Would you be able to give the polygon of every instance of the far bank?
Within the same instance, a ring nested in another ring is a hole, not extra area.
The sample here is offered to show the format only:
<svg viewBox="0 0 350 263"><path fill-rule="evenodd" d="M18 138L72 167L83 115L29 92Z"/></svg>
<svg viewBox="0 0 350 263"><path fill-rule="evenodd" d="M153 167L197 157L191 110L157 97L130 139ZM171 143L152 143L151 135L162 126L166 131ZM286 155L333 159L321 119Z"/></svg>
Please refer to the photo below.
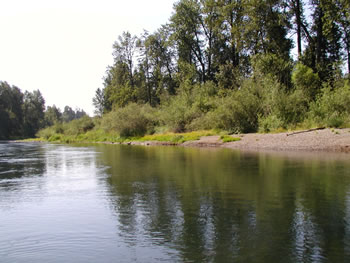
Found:
<svg viewBox="0 0 350 263"><path fill-rule="evenodd" d="M133 145L154 146L172 146L218 148L227 148L254 151L284 151L323 152L335 152L350 153L350 128L338 129L332 129L329 128L325 129L303 130L295 132L267 133L257 133L226 135L221 135L213 131L205 131L186 133L173 133L149 135L143 137L125 138L115 137L111 136L102 140L95 139L87 134L83 136L73 138L71 137L58 137L52 142L59 143L94 143L117 144ZM49 141L42 138L34 140L39 141Z"/></svg>

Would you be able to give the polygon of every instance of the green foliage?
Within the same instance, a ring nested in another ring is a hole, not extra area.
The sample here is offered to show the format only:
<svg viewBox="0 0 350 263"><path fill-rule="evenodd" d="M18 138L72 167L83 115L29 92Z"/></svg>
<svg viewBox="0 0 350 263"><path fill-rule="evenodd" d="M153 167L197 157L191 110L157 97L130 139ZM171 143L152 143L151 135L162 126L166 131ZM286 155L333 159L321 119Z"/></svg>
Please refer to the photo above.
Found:
<svg viewBox="0 0 350 263"><path fill-rule="evenodd" d="M292 82L295 88L303 91L303 93L308 97L306 98L310 101L315 99L317 94L321 88L321 82L319 77L317 73L314 73L312 69L309 67L300 63L298 63L294 68L292 75Z"/></svg>
<svg viewBox="0 0 350 263"><path fill-rule="evenodd" d="M95 93L95 95L92 101L93 101L93 106L94 104L95 109L94 113L98 116L102 116L104 111L106 102L105 101L105 97L104 90L102 90L99 88L98 88Z"/></svg>
<svg viewBox="0 0 350 263"><path fill-rule="evenodd" d="M283 121L283 129L289 125L295 125L303 120L307 111L308 104L308 100L305 99L305 95L300 90L296 90L291 92L285 92L281 91L278 98L276 96L275 105L275 112L279 118Z"/></svg>
<svg viewBox="0 0 350 263"><path fill-rule="evenodd" d="M238 137L234 137L229 135L221 135L220 138L221 139L223 143L233 142L235 141L239 141L242 139Z"/></svg>
<svg viewBox="0 0 350 263"><path fill-rule="evenodd" d="M23 127L23 93L18 88L14 86L10 86L7 82L0 82L0 139L8 139L12 137L17 137L21 135Z"/></svg>
<svg viewBox="0 0 350 263"><path fill-rule="evenodd" d="M87 116L81 117L83 118L73 120L70 122L64 125L64 134L69 135L76 135L81 134L93 129L95 125L92 119L93 118L91 118Z"/></svg>
<svg viewBox="0 0 350 263"><path fill-rule="evenodd" d="M189 83L184 83L182 84L180 93L178 95L171 98L166 102L164 102L161 111L161 119L164 124L171 130L175 132L184 132L182 131L197 129L198 127L192 125L196 120L201 118L204 114L210 111L215 105L213 97L215 92L215 86L212 82L208 82L200 86L196 85L193 86Z"/></svg>
<svg viewBox="0 0 350 263"><path fill-rule="evenodd" d="M283 121L279 119L276 115L272 115L272 114L264 117L260 116L258 121L259 123L259 132L265 132L263 133L274 131L284 126L284 125Z"/></svg>
<svg viewBox="0 0 350 263"><path fill-rule="evenodd" d="M43 138L50 141L58 141L63 135L72 136L77 136L81 134L83 134L93 129L95 126L93 119L87 116L83 116L85 117L80 118L67 123L63 123L57 122L52 126L40 130L37 134L38 137Z"/></svg>
<svg viewBox="0 0 350 263"><path fill-rule="evenodd" d="M217 100L217 108L206 115L204 122L214 128L220 129L235 133L244 132L255 132L258 128L258 115L261 109L261 103L257 95L253 93L250 87L243 87L241 90L232 92L226 97Z"/></svg>
<svg viewBox="0 0 350 263"><path fill-rule="evenodd" d="M59 108L57 108L54 104L51 108L51 106L48 106L45 112L44 118L45 124L45 126L51 126L55 124L56 123L60 122L62 118L62 114Z"/></svg>
<svg viewBox="0 0 350 263"><path fill-rule="evenodd" d="M56 134L55 129L52 125L51 127L48 127L44 129L39 130L37 134L36 135L37 137L42 138L46 140L48 140L52 135Z"/></svg>
<svg viewBox="0 0 350 263"><path fill-rule="evenodd" d="M231 64L227 63L228 64L221 65L219 66L219 70L216 75L216 79L218 82L218 88L221 92L222 93L229 89L237 89L240 87L242 80L241 74L238 69Z"/></svg>
<svg viewBox="0 0 350 263"><path fill-rule="evenodd" d="M263 75L264 77L268 77L277 81L282 84L286 87L290 87L291 79L290 73L291 73L292 66L291 62L286 60L279 56L275 54L269 53L265 53L267 54L262 54L256 55L252 57L252 64L255 76Z"/></svg>
<svg viewBox="0 0 350 263"><path fill-rule="evenodd" d="M309 119L308 121L320 126L336 127L340 127L350 122L350 85L348 81L344 85L333 90L329 87L323 89L317 100L310 105Z"/></svg>
<svg viewBox="0 0 350 263"><path fill-rule="evenodd" d="M48 107L44 115L44 100L39 92L22 94L19 90L2 82L0 86L0 139L25 134L31 137L38 129L48 125L55 125L42 131L38 134L47 139L68 141L101 140L119 141L132 136L138 137L158 131L184 132L206 129L221 129L230 132L266 132L306 125L345 126L349 120L349 84L339 84L344 78L341 66L346 59L350 71L350 26L348 1L343 0L335 1L327 0L306 2L297 0L285 1L280 0L268 1L251 0L247 1L179 0L174 5L174 11L168 23L153 33L145 31L138 37L125 31L113 45L114 64L107 68L102 89L97 89L93 103L100 118L92 119L84 116L86 112L66 107L61 115L56 107ZM293 30L297 34L298 60L293 63L291 55ZM178 143L186 139L185 135L179 134L163 138ZM305 14L311 14L306 22ZM289 23L294 20L296 28Z"/></svg>
<svg viewBox="0 0 350 263"><path fill-rule="evenodd" d="M76 111L71 108L72 107L66 106L65 105L62 115L62 121L65 122L69 122L73 120L81 118L87 115L84 111L85 110L76 109Z"/></svg>
<svg viewBox="0 0 350 263"><path fill-rule="evenodd" d="M271 131L281 128L293 128L306 121L311 102L315 101L326 82L334 89L338 80L343 78L340 65L344 62L346 53L350 64L349 18L347 1L312 1L308 2L296 0L286 1L264 1L252 0L248 1L180 0L174 4L174 11L168 23L152 34L146 31L139 37L133 36L127 32L123 33L114 44L114 64L106 70L103 93L100 89L94 100L100 107L99 114L108 112L114 109L127 108L130 103L148 104L157 108L155 116L151 117L162 129L179 132L211 128L224 129L232 132ZM291 54L294 30L297 35L298 60L293 63ZM305 16L308 12L311 16L306 21ZM294 19L296 26L290 24Z"/></svg>
<svg viewBox="0 0 350 263"><path fill-rule="evenodd" d="M44 127L44 119L45 101L40 91L36 90L37 91L30 92L26 91L24 94L23 109L24 120L23 127L24 135L28 137L33 137L39 129Z"/></svg>
<svg viewBox="0 0 350 263"><path fill-rule="evenodd" d="M119 108L105 115L102 121L101 125L105 131L115 131L119 133L123 137L138 136L142 136L148 133L152 133L156 124L155 115L155 110L148 105L140 105L132 103L123 108Z"/></svg>
<svg viewBox="0 0 350 263"><path fill-rule="evenodd" d="M217 134L213 131L192 131L194 132L180 133L169 133L159 134L147 135L137 140L142 141L161 141L165 142L182 143L187 141L191 141L198 140L202 137L205 136L209 136Z"/></svg>

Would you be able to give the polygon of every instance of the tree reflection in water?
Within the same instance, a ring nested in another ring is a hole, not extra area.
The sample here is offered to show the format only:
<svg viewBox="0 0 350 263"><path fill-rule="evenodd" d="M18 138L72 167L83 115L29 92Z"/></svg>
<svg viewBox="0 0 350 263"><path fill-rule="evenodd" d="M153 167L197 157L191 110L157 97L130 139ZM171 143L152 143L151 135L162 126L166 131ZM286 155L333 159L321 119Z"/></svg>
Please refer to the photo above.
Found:
<svg viewBox="0 0 350 263"><path fill-rule="evenodd" d="M343 262L350 256L349 237L349 201L350 164L338 159L320 158L316 156L309 158L295 158L265 153L253 154L235 151L163 147L98 146L104 163L110 167L108 181L110 192L109 196L120 226L121 235L130 246L140 244L166 247L184 262L202 262L206 261L223 262Z"/></svg>

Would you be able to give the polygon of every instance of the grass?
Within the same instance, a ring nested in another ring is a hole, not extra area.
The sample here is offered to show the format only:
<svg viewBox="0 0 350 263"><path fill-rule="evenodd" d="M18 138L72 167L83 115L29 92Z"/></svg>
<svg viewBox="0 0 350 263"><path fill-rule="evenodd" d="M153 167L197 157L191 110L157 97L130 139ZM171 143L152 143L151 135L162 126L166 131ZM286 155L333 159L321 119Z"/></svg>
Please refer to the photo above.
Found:
<svg viewBox="0 0 350 263"><path fill-rule="evenodd" d="M34 140L61 143L70 143L89 142L93 143L98 142L118 142L122 143L125 142L138 141L142 142L147 141L151 141L170 142L176 144L180 144L184 142L189 141L199 140L203 136L209 136L218 134L216 131L196 131L184 133L162 133L158 134L146 135L142 137L122 137L117 133L107 133L102 130L92 130L83 134L73 135L66 135L58 133L55 133L48 137L38 138Z"/></svg>
<svg viewBox="0 0 350 263"><path fill-rule="evenodd" d="M221 135L220 138L222 141L223 142L225 143L230 142L239 141L242 139L238 137L233 137L229 135Z"/></svg>
<svg viewBox="0 0 350 263"><path fill-rule="evenodd" d="M31 138L27 139L23 139L17 140L15 141L24 142L39 142L43 141L42 138Z"/></svg>
<svg viewBox="0 0 350 263"><path fill-rule="evenodd" d="M180 133L169 133L159 134L147 135L138 139L135 140L140 141L155 141L172 142L177 144L189 141L199 140L202 136L209 136L214 135L217 133L213 131L192 131L194 132Z"/></svg>

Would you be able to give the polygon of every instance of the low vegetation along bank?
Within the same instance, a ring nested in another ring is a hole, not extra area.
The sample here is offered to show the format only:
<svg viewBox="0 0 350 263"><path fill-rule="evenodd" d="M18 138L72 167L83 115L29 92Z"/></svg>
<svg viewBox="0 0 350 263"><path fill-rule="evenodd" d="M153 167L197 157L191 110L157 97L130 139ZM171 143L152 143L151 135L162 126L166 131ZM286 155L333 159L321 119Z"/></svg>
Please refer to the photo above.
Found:
<svg viewBox="0 0 350 263"><path fill-rule="evenodd" d="M122 108L118 108L100 117L91 118L87 116L67 123L58 122L52 126L39 131L37 136L43 140L54 142L118 142L141 141L164 141L176 143L181 143L191 140L197 140L203 136L250 132L280 132L288 130L303 129L318 127L349 127L350 106L350 86L345 80L342 85L332 89L324 88L315 101L307 103L304 96L297 96L300 91L286 92L274 91L270 93L265 92L265 87L252 84L223 97L217 95L212 97L207 89L194 90L186 95L181 93L157 108L144 104L131 103ZM232 140L232 136L223 136L221 140ZM270 86L270 90L274 88Z"/></svg>
<svg viewBox="0 0 350 263"><path fill-rule="evenodd" d="M181 144L185 142L198 140L202 137L209 136L220 135L220 139L223 143L240 140L240 138L228 135L224 132L214 131L215 130L207 131L196 131L181 133L168 132L164 133L133 136L121 136L120 133L111 131L106 131L98 127L85 132L72 132L74 129L67 128L70 126L76 126L78 121L74 121L73 123L69 123L64 125L58 124L40 131L36 140L60 143L74 143L85 142L99 143L103 142L110 143L125 143L136 142L140 143L145 142L162 142L167 144L169 143L173 145ZM85 120L80 120L80 125L84 122L90 122L91 124L92 119L85 118ZM60 129L59 133L56 129Z"/></svg>

